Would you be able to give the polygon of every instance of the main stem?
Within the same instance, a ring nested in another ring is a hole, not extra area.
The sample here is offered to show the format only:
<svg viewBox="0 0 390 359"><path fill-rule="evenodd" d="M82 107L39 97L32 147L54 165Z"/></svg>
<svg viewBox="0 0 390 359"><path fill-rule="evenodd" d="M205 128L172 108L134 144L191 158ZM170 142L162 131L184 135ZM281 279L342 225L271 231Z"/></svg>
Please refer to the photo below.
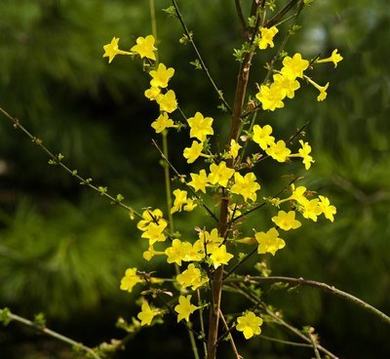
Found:
<svg viewBox="0 0 390 359"><path fill-rule="evenodd" d="M207 347L208 354L207 359L216 359L218 331L219 325L220 311L223 277L223 266L219 266L214 272L212 280L212 304L209 315L209 329ZM239 134L240 120L244 104L249 77L252 58L254 53L251 50L245 57L239 72L237 80L231 123L231 128L228 143L233 139L237 140ZM220 214L218 228L219 234L221 237L225 237L228 227L228 212L229 198L227 193L223 188L220 207ZM233 166L232 161L228 161L228 167Z"/></svg>

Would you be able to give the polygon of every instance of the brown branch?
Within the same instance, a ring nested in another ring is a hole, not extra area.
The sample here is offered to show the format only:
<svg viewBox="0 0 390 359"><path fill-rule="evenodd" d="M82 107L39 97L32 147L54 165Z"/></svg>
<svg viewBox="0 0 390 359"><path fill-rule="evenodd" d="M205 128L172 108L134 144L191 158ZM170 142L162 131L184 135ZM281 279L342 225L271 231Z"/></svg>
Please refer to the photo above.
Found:
<svg viewBox="0 0 390 359"><path fill-rule="evenodd" d="M308 280L301 277L299 278L288 277L278 276L262 277L256 276L247 276L236 280L240 282L248 280L254 282L275 283L279 282L299 285L308 286L321 289L321 290L331 294L337 296L354 304L359 306L369 312L376 315L386 323L390 326L390 317L378 309L362 300L350 294L325 283L320 282L312 280ZM231 279L234 281L236 279Z"/></svg>
<svg viewBox="0 0 390 359"><path fill-rule="evenodd" d="M221 319L225 327L225 328L228 332L229 341L230 341L232 349L235 355L236 359L242 359L243 357L239 354L233 338L228 325L220 308L220 313Z"/></svg>

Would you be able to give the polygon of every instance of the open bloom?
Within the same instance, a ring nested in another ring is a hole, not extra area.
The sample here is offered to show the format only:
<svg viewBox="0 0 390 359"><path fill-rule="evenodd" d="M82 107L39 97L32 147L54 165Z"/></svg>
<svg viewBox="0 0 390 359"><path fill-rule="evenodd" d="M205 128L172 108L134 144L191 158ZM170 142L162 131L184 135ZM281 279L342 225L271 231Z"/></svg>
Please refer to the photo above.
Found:
<svg viewBox="0 0 390 359"><path fill-rule="evenodd" d="M165 94L161 94L157 96L156 100L160 107L160 111L163 112L171 113L175 111L176 110L178 106L175 92L172 90L168 90Z"/></svg>
<svg viewBox="0 0 390 359"><path fill-rule="evenodd" d="M315 62L320 63L324 63L331 62L333 63L335 68L337 67L338 63L342 61L343 59L344 58L338 53L338 49L334 49L332 52L331 56L328 57L323 59L319 59Z"/></svg>
<svg viewBox="0 0 390 359"><path fill-rule="evenodd" d="M151 70L149 74L153 78L150 82L151 87L167 88L169 80L174 76L175 70L172 68L168 68L162 63L160 63L157 68L157 70Z"/></svg>
<svg viewBox="0 0 390 359"><path fill-rule="evenodd" d="M266 125L262 127L258 125L254 125L253 130L253 136L252 138L254 142L258 144L261 148L261 149L265 150L270 146L274 144L275 140L276 139L272 136L271 135L272 131L272 127L270 125Z"/></svg>
<svg viewBox="0 0 390 359"><path fill-rule="evenodd" d="M145 37L138 37L136 40L136 45L133 46L130 51L137 53L141 58L147 58L155 61L156 57L154 51L158 50L156 49L154 45L155 43L155 39L153 35L149 35L144 38Z"/></svg>
<svg viewBox="0 0 390 359"><path fill-rule="evenodd" d="M248 173L244 176L237 172L234 172L234 180L235 182L231 188L231 192L237 194L242 195L245 201L249 199L256 202L257 197L256 192L260 189L260 185L256 181L256 177L254 173Z"/></svg>
<svg viewBox="0 0 390 359"><path fill-rule="evenodd" d="M255 238L259 245L258 248L258 252L259 254L270 253L275 256L276 251L285 247L285 242L283 239L279 238L279 232L274 228L272 228L266 232L259 232L255 234Z"/></svg>
<svg viewBox="0 0 390 359"><path fill-rule="evenodd" d="M182 211L182 210L190 212L191 211L196 207L196 203L190 198L187 198L188 193L183 190L177 189L173 191L175 198L173 206L171 209L171 214L178 212Z"/></svg>
<svg viewBox="0 0 390 359"><path fill-rule="evenodd" d="M280 88L274 83L268 86L266 85L261 85L259 91L256 95L256 99L257 98L261 104L263 109L273 111L276 109L284 107L283 99L285 96L284 92L280 90Z"/></svg>
<svg viewBox="0 0 390 359"><path fill-rule="evenodd" d="M334 221L334 215L335 215L337 211L335 206L331 205L329 200L327 197L320 195L319 196L320 201L319 205L324 216L332 222Z"/></svg>
<svg viewBox="0 0 390 359"><path fill-rule="evenodd" d="M280 211L279 211L277 216L272 217L272 221L279 227L284 230L287 231L291 229L296 229L300 227L302 223L295 219L295 211L292 211L286 212L282 210Z"/></svg>
<svg viewBox="0 0 390 359"><path fill-rule="evenodd" d="M154 317L159 314L160 311L157 309L150 307L149 303L146 301L145 300L142 304L141 311L142 312L138 313L137 318L141 320L141 326L150 325Z"/></svg>
<svg viewBox="0 0 390 359"><path fill-rule="evenodd" d="M256 314L251 311L247 311L245 314L237 318L237 322L236 329L239 331L243 332L245 339L249 339L255 335L259 335L261 332L261 328L260 328L263 322L262 318L256 316Z"/></svg>
<svg viewBox="0 0 390 359"><path fill-rule="evenodd" d="M198 268L192 263L191 263L186 270L179 274L176 278L181 287L185 288L190 287L192 287L192 290L196 290L208 281L207 277L203 276L201 270Z"/></svg>
<svg viewBox="0 0 390 359"><path fill-rule="evenodd" d="M196 192L199 191L203 191L201 192L206 193L206 187L208 184L208 177L205 170L203 169L201 170L200 170L198 174L194 173L190 173L191 179L191 181L187 184L192 187L193 187Z"/></svg>
<svg viewBox="0 0 390 359"><path fill-rule="evenodd" d="M283 66L280 73L292 79L295 79L299 77L301 78L303 77L303 73L309 66L309 61L305 59L303 59L301 54L300 53L296 53L292 57L288 56L284 57L283 62L282 60Z"/></svg>
<svg viewBox="0 0 390 359"><path fill-rule="evenodd" d="M137 274L137 269L135 268L128 268L125 272L125 274L121 281L120 286L120 290L131 292L134 286L137 284L142 282L142 280Z"/></svg>
<svg viewBox="0 0 390 359"><path fill-rule="evenodd" d="M189 163L190 164L196 161L197 158L201 155L203 148L203 143L200 143L196 141L193 141L191 146L187 148L184 149L183 154L184 158L186 158L188 164Z"/></svg>
<svg viewBox="0 0 390 359"><path fill-rule="evenodd" d="M119 40L121 39L114 37L113 38L110 43L103 46L104 52L103 57L107 57L109 58L109 62L110 64L115 57L115 56L119 54L126 55L130 55L131 53L126 51L120 50L118 46Z"/></svg>
<svg viewBox="0 0 390 359"><path fill-rule="evenodd" d="M258 42L258 45L260 49L266 49L268 46L272 48L274 47L274 43L273 40L274 36L278 33L278 30L275 25L270 28L262 27L260 30L260 38Z"/></svg>
<svg viewBox="0 0 390 359"><path fill-rule="evenodd" d="M223 187L226 187L229 180L233 175L234 171L234 169L228 168L225 161L221 161L218 165L214 163L213 162L210 166L210 173L208 177L209 183L212 184L218 184Z"/></svg>
<svg viewBox="0 0 390 359"><path fill-rule="evenodd" d="M171 127L175 127L173 120L169 118L167 113L163 113L151 124L152 128L154 128L156 132L156 133L160 133L164 131L166 129Z"/></svg>
<svg viewBox="0 0 390 359"><path fill-rule="evenodd" d="M210 117L204 117L200 112L196 112L196 114L192 117L187 120L188 123L190 127L190 137L194 137L198 139L203 143L206 139L208 135L213 135L214 131L212 127L213 119Z"/></svg>
<svg viewBox="0 0 390 359"><path fill-rule="evenodd" d="M198 309L195 305L191 304L191 295L186 296L186 297L181 295L179 298L179 304L175 306L174 310L178 313L177 322L178 322L184 319L185 319L188 323L190 314L191 314L197 309Z"/></svg>
<svg viewBox="0 0 390 359"><path fill-rule="evenodd" d="M227 252L226 247L225 245L221 245L216 247L211 251L211 254L210 259L215 269L222 265L226 265L233 257L233 255Z"/></svg>
<svg viewBox="0 0 390 359"><path fill-rule="evenodd" d="M266 153L271 157L277 161L280 162L285 162L288 158L291 153L291 150L286 147L286 143L282 140L280 140L277 142L272 144L266 149Z"/></svg>

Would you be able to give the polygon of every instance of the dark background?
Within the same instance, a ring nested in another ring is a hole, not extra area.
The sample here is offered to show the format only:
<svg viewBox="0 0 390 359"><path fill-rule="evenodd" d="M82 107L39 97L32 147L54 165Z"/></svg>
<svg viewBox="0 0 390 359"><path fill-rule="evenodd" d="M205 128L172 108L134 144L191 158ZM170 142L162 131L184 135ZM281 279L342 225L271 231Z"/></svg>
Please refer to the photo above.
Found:
<svg viewBox="0 0 390 359"><path fill-rule="evenodd" d="M269 194L279 189L273 178L291 173L304 174L306 186L329 196L338 209L335 224L321 220L318 224L308 223L289 237L287 247L274 258L266 257L275 275L301 276L330 283L361 298L386 312L390 312L389 294L390 184L390 69L390 6L387 0L318 0L303 12L298 22L303 27L289 42L287 51L300 51L307 58L339 49L345 59L334 72L332 65L324 65L315 70L315 79L322 84L331 82L328 98L324 103L317 103L315 90L306 86L285 109L262 115L262 120L272 124L281 138L286 137L308 121L307 137L312 145L316 163L307 174L299 165L281 166L266 162L257 175ZM65 155L65 161L98 184L107 185L114 194L121 193L136 209L147 205L164 207L163 176L158 154L151 144L151 136L156 137L150 125L157 111L142 95L149 82L139 62L118 56L110 66L102 56L102 46L114 36L120 37L122 47L127 50L138 36L151 33L150 13L147 1L57 0L0 0L0 104L17 117L52 149ZM145 264L141 254L145 244L126 213L80 185L58 168L49 166L45 155L3 118L0 122L0 305L31 318L35 313L45 312L50 327L93 346L104 340L125 335L114 326L118 316L129 318L138 312L134 296L119 291L119 281L126 267L135 266L149 270L164 266L159 260ZM342 358L384 358L390 355L388 327L371 314L341 300L315 290L299 288L293 291L274 290L266 295L272 304L283 309L286 318L298 327L313 325L319 333L323 344ZM240 32L233 1L179 1L186 20L215 79L231 103L238 66L232 55L234 48L240 48ZM189 64L195 57L190 47L178 44L183 32L177 21L160 11L171 4L166 0L156 0L160 59L177 70L172 85L179 97L181 106L188 115L198 110L215 118L217 140L225 140L230 118L217 108L219 103L202 73ZM160 325L142 330L119 357L163 358L167 356L191 358L188 339L172 318ZM8 328L0 328L0 358L73 358L73 354L61 344L12 323ZM237 335L240 352L248 358L310 358L311 350L293 349L257 338L245 343ZM183 136L170 136L172 160L182 172L187 170L181 155L184 143ZM272 51L260 53L254 61L251 88L264 74L263 64L272 55ZM177 226L189 230L202 219L196 216L180 216ZM249 220L248 229L268 215L265 210ZM264 325L264 334L294 339Z"/></svg>

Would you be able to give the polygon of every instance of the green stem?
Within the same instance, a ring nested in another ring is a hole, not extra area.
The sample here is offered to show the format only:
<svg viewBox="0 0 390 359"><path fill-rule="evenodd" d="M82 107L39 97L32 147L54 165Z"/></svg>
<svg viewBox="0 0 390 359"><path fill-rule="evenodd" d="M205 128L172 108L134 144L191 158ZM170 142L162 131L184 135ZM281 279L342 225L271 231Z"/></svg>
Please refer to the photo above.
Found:
<svg viewBox="0 0 390 359"><path fill-rule="evenodd" d="M328 293L332 294L359 306L365 310L370 312L376 315L386 323L390 325L390 317L381 311L371 305L356 297L333 286L329 285L325 283L319 282L313 280L309 280L302 278L285 277L281 276L261 277L253 277L249 276L244 279L237 279L241 282L247 280L255 282L274 283L280 282L283 283L287 283L295 285L299 285L308 286L320 289Z"/></svg>
<svg viewBox="0 0 390 359"><path fill-rule="evenodd" d="M11 321L15 321L31 328L37 331L47 335L69 345L75 349L81 350L88 354L92 357L96 359L101 359L101 357L91 348L83 344L61 334L45 327L37 325L36 323L18 315L9 312L7 315Z"/></svg>
<svg viewBox="0 0 390 359"><path fill-rule="evenodd" d="M218 96L221 101L224 105L230 112L232 111L230 106L225 99L223 95L223 92L219 89L209 71L198 49L198 48L193 39L193 36L187 27L185 23L176 0L172 0L172 3L175 9L176 14L181 24L187 38L190 42L194 50L202 68L206 75L208 79Z"/></svg>
<svg viewBox="0 0 390 359"><path fill-rule="evenodd" d="M14 128L19 129L26 136L31 140L33 144L37 145L41 150L47 154L50 159L54 163L59 166L79 181L81 185L85 185L113 203L126 210L131 214L141 219L142 219L142 215L131 207L122 202L122 199L115 198L115 197L107 192L103 192L96 186L92 184L90 179L81 177L77 172L77 170L73 170L64 163L59 157L59 155L55 155L49 148L44 145L42 140L34 135L23 126L17 118L15 118L2 108L0 106L0 112L7 118L12 122Z"/></svg>
<svg viewBox="0 0 390 359"><path fill-rule="evenodd" d="M173 217L171 213L172 203L171 190L171 186L170 173L169 166L167 162L163 162L164 174L165 181L166 203L168 216L169 228L171 233L174 233L174 226ZM167 135L168 131L163 131L162 135L163 151L165 158L169 158L169 151L168 146Z"/></svg>

